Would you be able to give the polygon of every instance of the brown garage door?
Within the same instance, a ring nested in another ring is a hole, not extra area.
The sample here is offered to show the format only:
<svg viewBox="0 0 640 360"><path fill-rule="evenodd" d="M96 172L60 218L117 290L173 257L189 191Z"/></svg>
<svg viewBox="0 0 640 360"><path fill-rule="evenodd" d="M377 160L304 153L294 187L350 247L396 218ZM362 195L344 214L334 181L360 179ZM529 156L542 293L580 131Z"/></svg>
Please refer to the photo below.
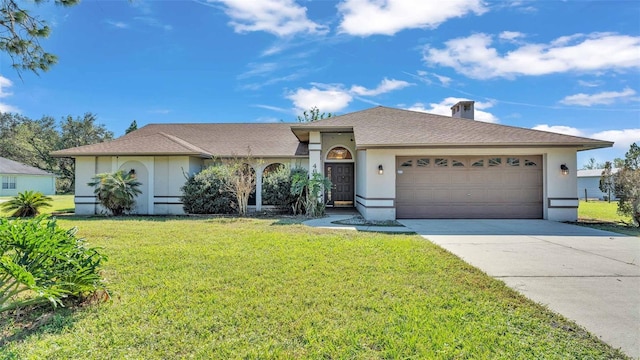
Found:
<svg viewBox="0 0 640 360"><path fill-rule="evenodd" d="M479 157L461 156L415 157L398 157L396 167L396 217L401 218L542 218L542 156L485 156Z"/></svg>

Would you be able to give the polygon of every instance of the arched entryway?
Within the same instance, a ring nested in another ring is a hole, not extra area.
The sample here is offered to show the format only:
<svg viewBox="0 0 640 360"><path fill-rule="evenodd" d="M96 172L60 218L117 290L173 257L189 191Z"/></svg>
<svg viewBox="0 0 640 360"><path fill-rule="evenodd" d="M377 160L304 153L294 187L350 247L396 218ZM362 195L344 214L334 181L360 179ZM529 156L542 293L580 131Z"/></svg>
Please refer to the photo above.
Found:
<svg viewBox="0 0 640 360"><path fill-rule="evenodd" d="M148 200L149 188L149 172L145 165L138 161L127 161L119 167L119 170L127 172L134 171L136 178L142 185L138 188L143 192L137 196L135 200L136 201L135 206L131 213L136 214L149 214Z"/></svg>
<svg viewBox="0 0 640 360"><path fill-rule="evenodd" d="M330 189L326 189L325 194L326 202L328 206L341 207L350 207L354 206L354 161L353 156L350 150L343 146L335 146L328 151L326 157L324 167L324 175L331 180L332 186Z"/></svg>

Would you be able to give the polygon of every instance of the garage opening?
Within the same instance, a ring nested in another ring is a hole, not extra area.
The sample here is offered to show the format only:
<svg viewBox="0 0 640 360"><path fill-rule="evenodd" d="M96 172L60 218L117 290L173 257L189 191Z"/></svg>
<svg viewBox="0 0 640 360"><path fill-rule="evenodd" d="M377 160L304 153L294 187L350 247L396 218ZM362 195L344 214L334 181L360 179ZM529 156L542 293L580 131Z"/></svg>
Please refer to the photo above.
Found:
<svg viewBox="0 0 640 360"><path fill-rule="evenodd" d="M396 218L516 218L520 219L531 218L543 218L543 189L542 156L428 156L396 157Z"/></svg>

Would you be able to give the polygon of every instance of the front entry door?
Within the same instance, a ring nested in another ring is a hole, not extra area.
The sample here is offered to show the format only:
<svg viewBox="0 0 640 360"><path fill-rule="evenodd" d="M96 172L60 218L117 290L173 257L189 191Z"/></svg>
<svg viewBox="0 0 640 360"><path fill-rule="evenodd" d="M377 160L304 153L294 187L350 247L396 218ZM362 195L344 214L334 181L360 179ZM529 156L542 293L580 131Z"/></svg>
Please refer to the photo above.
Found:
<svg viewBox="0 0 640 360"><path fill-rule="evenodd" d="M328 206L341 207L352 207L354 204L354 163L325 163L325 176L331 180L332 188L325 191L325 197Z"/></svg>

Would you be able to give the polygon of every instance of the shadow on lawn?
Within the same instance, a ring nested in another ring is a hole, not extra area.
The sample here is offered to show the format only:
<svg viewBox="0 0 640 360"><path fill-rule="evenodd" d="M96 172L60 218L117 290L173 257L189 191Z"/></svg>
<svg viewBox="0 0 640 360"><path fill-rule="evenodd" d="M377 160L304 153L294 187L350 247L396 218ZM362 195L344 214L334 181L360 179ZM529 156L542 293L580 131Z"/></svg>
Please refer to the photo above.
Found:
<svg viewBox="0 0 640 360"><path fill-rule="evenodd" d="M50 304L44 304L15 310L0 315L0 348L11 342L21 341L33 335L40 335L50 333L59 333L70 327L76 322L77 318L74 314L82 306L76 306L60 307L53 309Z"/></svg>

